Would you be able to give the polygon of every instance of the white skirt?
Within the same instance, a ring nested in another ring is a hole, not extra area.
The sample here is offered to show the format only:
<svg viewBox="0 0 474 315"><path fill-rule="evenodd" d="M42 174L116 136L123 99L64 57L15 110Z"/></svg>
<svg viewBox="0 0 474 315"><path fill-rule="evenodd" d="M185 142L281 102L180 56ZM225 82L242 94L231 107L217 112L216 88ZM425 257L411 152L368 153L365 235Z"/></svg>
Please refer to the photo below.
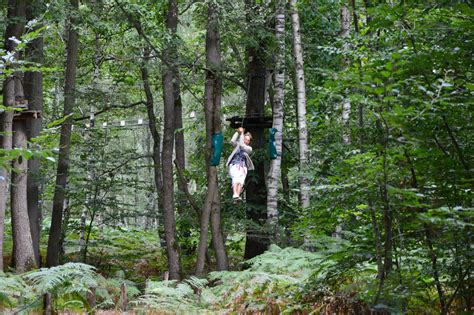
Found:
<svg viewBox="0 0 474 315"><path fill-rule="evenodd" d="M247 168L248 167L234 164L229 166L229 174L232 179L232 186L233 186L238 183L244 185L245 180L247 173Z"/></svg>

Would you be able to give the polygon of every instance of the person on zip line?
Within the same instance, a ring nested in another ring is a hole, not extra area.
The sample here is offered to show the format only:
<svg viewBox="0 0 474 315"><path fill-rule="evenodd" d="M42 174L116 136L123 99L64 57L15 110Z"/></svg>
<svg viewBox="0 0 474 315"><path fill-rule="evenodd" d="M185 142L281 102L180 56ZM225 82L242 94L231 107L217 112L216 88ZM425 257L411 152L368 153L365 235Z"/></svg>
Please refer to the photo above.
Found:
<svg viewBox="0 0 474 315"><path fill-rule="evenodd" d="M251 134L249 132L245 132L244 128L240 127L234 134L231 140L231 143L234 149L228 159L226 165L228 168L229 175L232 179L233 201L237 202L242 200L240 196L248 170L254 170L254 165L249 155L252 153L252 147L249 145L252 138Z"/></svg>

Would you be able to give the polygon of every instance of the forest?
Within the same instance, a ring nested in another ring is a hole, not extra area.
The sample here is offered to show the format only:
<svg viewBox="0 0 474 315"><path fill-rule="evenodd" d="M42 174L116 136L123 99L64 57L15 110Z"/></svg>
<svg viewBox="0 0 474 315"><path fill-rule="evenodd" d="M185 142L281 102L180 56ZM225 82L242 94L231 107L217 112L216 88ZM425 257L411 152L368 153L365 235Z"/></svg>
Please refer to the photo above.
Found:
<svg viewBox="0 0 474 315"><path fill-rule="evenodd" d="M0 314L112 314L126 312L133 314L472 314L474 310L474 210L473 206L474 162L474 3L468 0L0 0L0 29L3 33L0 56Z"/></svg>

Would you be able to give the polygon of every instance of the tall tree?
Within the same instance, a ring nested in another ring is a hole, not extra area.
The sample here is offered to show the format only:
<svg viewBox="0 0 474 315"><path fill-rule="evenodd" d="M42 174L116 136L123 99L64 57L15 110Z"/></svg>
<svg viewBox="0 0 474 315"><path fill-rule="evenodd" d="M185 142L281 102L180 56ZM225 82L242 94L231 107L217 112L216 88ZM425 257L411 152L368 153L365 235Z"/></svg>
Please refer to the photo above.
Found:
<svg viewBox="0 0 474 315"><path fill-rule="evenodd" d="M175 66L174 75L174 80L173 84L174 88L175 106L175 154L177 163L180 169L184 170L186 165L185 160L185 144L183 127L182 110L183 106L182 103L180 83L180 77L179 68ZM178 188L184 192L184 188L183 185L186 184L178 180ZM173 33L177 32L176 31L176 27L174 27Z"/></svg>
<svg viewBox="0 0 474 315"><path fill-rule="evenodd" d="M308 208L310 203L309 184L309 180L306 175L306 171L308 170L308 133L306 119L306 95L305 80L303 56L303 52L301 38L300 23L299 14L297 6L297 0L290 0L291 13L293 36L293 50L295 65L296 79L297 101L298 128L299 132L299 180L300 192L301 208Z"/></svg>
<svg viewBox="0 0 474 315"><path fill-rule="evenodd" d="M266 199L265 170L263 157L259 157L254 154L252 158L255 166L255 170L247 175L245 186L245 190L247 213L248 218L252 220L252 224L247 228L244 258L249 259L261 254L268 248L268 236L264 233L262 225L266 222L267 218L266 209ZM258 38L261 33L251 34L256 37L257 43L247 48L247 58L248 88L245 117L265 117L265 107L266 85L268 72L265 62L265 51L267 45L264 38ZM246 127L245 121L242 126L252 134L252 144L253 152L257 152L267 146L264 137L265 128L262 126L252 126ZM252 16L254 13L261 14L261 4L256 4L256 0L246 0L246 9L247 21L250 25L255 20ZM260 20L264 16L259 16Z"/></svg>
<svg viewBox="0 0 474 315"><path fill-rule="evenodd" d="M41 261L40 256L40 235L42 214L40 204L40 168L41 164L39 158L30 158L28 162L27 195L29 221L35 255L36 263L39 267ZM25 97L28 101L30 110L41 112L43 108L43 75L41 71L26 71L24 78L24 87ZM43 62L43 36L41 35L28 43L26 50L26 59L30 62L40 66ZM28 141L39 136L42 126L42 120L41 115L30 117L27 124L28 130ZM44 5L43 1L38 1L27 6L26 11L27 20L30 21L39 18L44 10ZM38 29L43 25L37 24L34 29Z"/></svg>
<svg viewBox="0 0 474 315"><path fill-rule="evenodd" d="M8 0L7 23L4 42L5 50L11 57L6 67L13 69L17 66L16 64L20 58L20 53L16 50L17 44L15 39L19 40L24 32L25 20L25 1ZM3 104L4 108L1 114L0 120L1 128L1 149L7 151L12 149L12 144L13 106L14 108L17 95L18 87L23 87L20 81L20 76L19 72L13 72L10 76L6 77L3 83ZM7 199L7 193L9 185L9 168L7 164L0 167L0 270L3 270L3 251L4 229L4 222Z"/></svg>
<svg viewBox="0 0 474 315"><path fill-rule="evenodd" d="M276 3L276 39L278 47L278 51L275 57L275 94L273 108L273 127L275 130L275 142L277 154L276 158L271 161L267 181L268 192L267 199L267 216L272 229L272 234L276 233L276 227L278 219L278 194L279 180L281 173L281 164L283 121L284 111L284 97L285 63L285 1L279 0Z"/></svg>
<svg viewBox="0 0 474 315"><path fill-rule="evenodd" d="M174 68L172 57L176 48L172 41L169 41L162 53L162 61L163 73L162 78L164 106L164 127L162 156L163 188L163 208L165 233L168 261L169 275L170 279L179 280L181 269L179 250L179 245L176 236L176 223L174 209L174 190L173 167L173 153L175 126L174 116L175 110L175 91L173 82L174 78ZM177 25L178 9L177 0L168 0L168 10L166 14L166 27L169 32Z"/></svg>
<svg viewBox="0 0 474 315"><path fill-rule="evenodd" d="M79 41L77 29L77 25L76 11L78 8L78 0L70 0L70 6L72 10L69 15L67 25L68 40L67 41L67 54L65 80L64 99L64 108L63 113L66 118L61 127L60 143L58 161L55 190L54 190L52 218L48 242L47 257L46 262L47 266L54 266L59 264L60 243L63 214L65 203L70 161L70 152L72 124L73 120L72 115L75 104L76 74Z"/></svg>
<svg viewBox="0 0 474 315"><path fill-rule="evenodd" d="M34 268L37 266L34 252L29 220L28 216L27 199L27 171L28 161L22 155L13 160L13 170L11 180L11 192L12 224L13 244L13 256L15 264L15 268L17 272L24 272ZM21 149L26 150L27 146L27 134L25 114L21 114L14 119L13 128L13 139L12 144L14 149Z"/></svg>
<svg viewBox="0 0 474 315"><path fill-rule="evenodd" d="M218 185L218 177L217 166L211 165L210 161L212 152L212 136L221 133L221 120L220 115L222 88L221 71L220 37L219 33L216 3L210 2L208 6L208 20L206 36L206 77L204 97L204 106L206 125L206 156L207 178L207 191L203 209L200 220L200 237L197 256L196 273L199 276L203 274L208 240L208 236L209 220L212 212L212 223L213 245L216 253L217 267L218 270L224 270L228 269L228 259L225 250L225 246L220 225L220 201Z"/></svg>
<svg viewBox="0 0 474 315"><path fill-rule="evenodd" d="M156 117L154 109L154 101L152 91L149 82L148 65L148 61L150 57L150 48L146 47L144 50L144 60L141 65L141 74L144 86L144 89L146 97L146 106L149 123L149 127L150 133L152 137L153 142L152 157L153 161L154 177L154 181L156 190L159 209L161 210L162 206L161 197L163 193L163 183L162 179L161 158L161 137L158 130L157 126Z"/></svg>

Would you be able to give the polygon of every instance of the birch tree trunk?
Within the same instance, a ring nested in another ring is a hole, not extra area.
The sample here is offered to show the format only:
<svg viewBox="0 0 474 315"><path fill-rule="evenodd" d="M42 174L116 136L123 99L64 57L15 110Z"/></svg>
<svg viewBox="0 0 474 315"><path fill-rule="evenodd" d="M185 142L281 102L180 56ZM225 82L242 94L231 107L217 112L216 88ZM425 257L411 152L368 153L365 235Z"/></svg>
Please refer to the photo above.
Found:
<svg viewBox="0 0 474 315"><path fill-rule="evenodd" d="M293 36L293 49L295 61L297 100L298 128L299 130L299 156L300 160L299 165L299 176L300 194L301 208L308 208L310 203L309 184L309 180L305 175L308 168L308 134L306 120L306 101L305 82L303 56L301 40L299 14L297 8L297 0L290 0Z"/></svg>
<svg viewBox="0 0 474 315"><path fill-rule="evenodd" d="M173 168L173 153L175 125L174 117L175 109L175 103L173 79L174 70L173 61L171 57L175 48L172 42L166 45L168 46L162 51L163 71L162 81L163 85L164 111L164 123L163 146L162 156L163 188L163 208L165 235L168 259L169 277L172 280L180 280L181 267L180 263L179 246L176 235L176 225L174 209L174 191ZM168 0L168 11L166 17L166 26L168 30L172 30L175 24L177 25L178 8L176 0Z"/></svg>
<svg viewBox="0 0 474 315"><path fill-rule="evenodd" d="M25 15L25 0L18 1L14 0L9 0L8 5L7 20L9 21L6 28L4 40L4 47L7 52L13 53L13 57L12 64L6 66L13 69L20 56L15 50L17 45L15 41L8 39L12 37L19 39L24 31ZM0 271L3 271L3 251L4 229L4 222L7 200L7 194L9 186L9 172L8 165L1 165L0 168ZM0 134L1 144L1 149L7 151L12 150L12 137L13 109L2 111L0 118L0 125L2 134ZM18 73L15 73L5 79L3 83L3 106L9 108L13 108L15 104L15 99L16 95L15 90L16 81L18 80Z"/></svg>
<svg viewBox="0 0 474 315"><path fill-rule="evenodd" d="M40 205L40 186L41 180L39 172L40 170L40 160L36 158L30 158L28 162L27 193L28 213L33 244L35 254L36 264L40 267L40 236L42 216L42 211ZM29 103L29 109L39 111L43 109L43 79L41 71L29 71L25 73L24 82L25 97ZM28 60L37 64L41 65L43 61L43 37L39 36L27 45L26 53ZM28 140L39 136L42 126L42 119L40 115L36 118L30 118L27 124L28 132ZM26 11L27 20L32 20L40 16L44 10L44 5L43 1L37 1L35 4L27 6ZM39 24L37 28L42 27Z"/></svg>
<svg viewBox="0 0 474 315"><path fill-rule="evenodd" d="M70 147L71 144L72 114L75 104L75 88L79 41L75 23L76 19L73 14L69 17L68 28L67 55L64 97L64 110L63 115L68 116L61 126L60 146L59 151L55 191L54 190L52 217L48 245L46 263L48 267L59 265L59 257L61 238L62 223L66 194L66 188L68 179ZM70 0L70 4L73 10L78 10L78 0Z"/></svg>
<svg viewBox="0 0 474 315"><path fill-rule="evenodd" d="M279 212L278 209L278 189L281 170L282 136L283 131L284 101L285 59L285 1L278 0L276 11L276 38L278 46L278 53L276 54L275 71L275 93L273 111L273 126L276 130L275 137L275 141L277 153L277 157L271 161L267 179L268 194L267 195L267 215L273 237L276 236Z"/></svg>
<svg viewBox="0 0 474 315"><path fill-rule="evenodd" d="M215 3L210 3L208 7L208 21L206 37L206 62L205 103L206 137L207 191L203 209L200 220L200 239L198 249L198 255L196 265L196 275L200 276L203 274L206 257L206 253L208 238L209 219L212 212L212 222L213 244L216 253L217 267L218 270L228 270L228 261L221 229L220 226L220 200L218 186L217 166L210 165L210 161L212 152L212 138L213 134L221 132L221 123L220 114L222 87L222 82L220 76L221 61L220 44L220 36L218 28L217 9Z"/></svg>

